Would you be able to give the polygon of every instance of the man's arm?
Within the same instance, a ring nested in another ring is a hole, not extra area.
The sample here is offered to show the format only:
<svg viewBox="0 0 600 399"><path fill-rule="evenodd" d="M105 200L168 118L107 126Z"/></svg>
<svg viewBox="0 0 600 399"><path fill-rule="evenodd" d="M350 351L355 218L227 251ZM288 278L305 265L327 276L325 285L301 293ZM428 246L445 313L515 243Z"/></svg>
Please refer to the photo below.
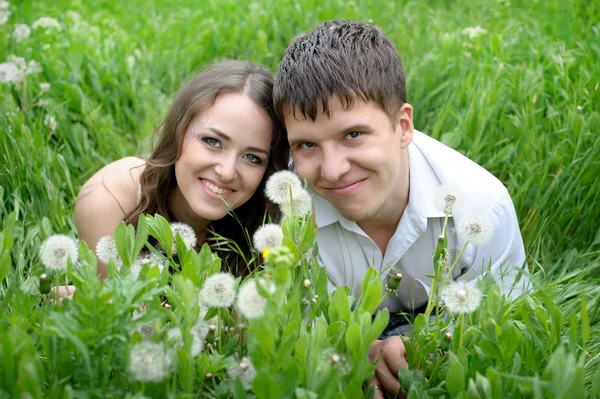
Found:
<svg viewBox="0 0 600 399"><path fill-rule="evenodd" d="M463 269L458 281L467 281L475 284L478 278L489 270L493 278L500 287L503 294L514 298L531 289L531 286L526 268L520 277L526 258L523 242L514 205L507 191L493 207L489 212L494 227L492 235L489 241L473 248L467 256L471 259L466 260L469 266Z"/></svg>

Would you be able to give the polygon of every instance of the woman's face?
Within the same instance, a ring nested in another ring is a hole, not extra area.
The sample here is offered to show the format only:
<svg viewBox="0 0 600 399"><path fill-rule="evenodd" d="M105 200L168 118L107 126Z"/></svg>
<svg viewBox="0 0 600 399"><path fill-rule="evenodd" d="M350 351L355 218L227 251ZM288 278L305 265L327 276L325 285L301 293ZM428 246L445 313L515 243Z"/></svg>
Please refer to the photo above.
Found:
<svg viewBox="0 0 600 399"><path fill-rule="evenodd" d="M256 104L248 97L240 93L224 93L217 96L214 104L192 120L186 131L181 155L175 164L175 174L179 192L175 197L186 200L172 204L172 211L178 219L192 219L196 222L218 220L225 216L230 209L235 209L249 200L258 188L264 175L268 161L273 128L272 122L266 111Z"/></svg>

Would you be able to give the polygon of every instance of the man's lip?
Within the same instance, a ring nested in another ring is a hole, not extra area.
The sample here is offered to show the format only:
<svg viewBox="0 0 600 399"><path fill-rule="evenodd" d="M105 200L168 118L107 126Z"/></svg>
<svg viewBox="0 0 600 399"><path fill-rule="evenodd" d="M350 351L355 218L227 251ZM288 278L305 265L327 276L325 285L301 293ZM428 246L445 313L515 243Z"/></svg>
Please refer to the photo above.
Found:
<svg viewBox="0 0 600 399"><path fill-rule="evenodd" d="M349 193L353 191L359 187L365 180L366 182L366 178L365 178L346 185L335 187L324 187L325 190L329 193L335 195L344 195Z"/></svg>
<svg viewBox="0 0 600 399"><path fill-rule="evenodd" d="M236 190L232 188L232 187L210 179L204 178L199 178L200 180L204 180L222 189L231 190L236 191Z"/></svg>

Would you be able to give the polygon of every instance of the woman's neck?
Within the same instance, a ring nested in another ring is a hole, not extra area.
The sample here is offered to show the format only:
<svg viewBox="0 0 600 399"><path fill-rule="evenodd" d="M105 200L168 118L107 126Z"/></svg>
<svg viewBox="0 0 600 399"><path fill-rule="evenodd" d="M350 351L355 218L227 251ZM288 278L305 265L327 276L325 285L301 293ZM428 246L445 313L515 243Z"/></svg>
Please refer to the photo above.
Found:
<svg viewBox="0 0 600 399"><path fill-rule="evenodd" d="M169 210L176 220L179 222L187 224L193 228L197 237L197 247L200 248L207 238L208 228L210 221L199 217L195 214L183 196L178 186L176 186L169 195L168 202L168 206Z"/></svg>

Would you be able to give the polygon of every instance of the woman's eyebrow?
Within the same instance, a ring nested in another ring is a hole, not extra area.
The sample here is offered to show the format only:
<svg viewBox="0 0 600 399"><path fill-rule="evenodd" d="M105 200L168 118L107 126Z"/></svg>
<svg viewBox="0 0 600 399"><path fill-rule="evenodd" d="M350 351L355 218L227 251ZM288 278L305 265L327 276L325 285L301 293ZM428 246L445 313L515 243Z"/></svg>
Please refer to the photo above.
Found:
<svg viewBox="0 0 600 399"><path fill-rule="evenodd" d="M227 142L231 142L232 138L231 137L220 130L216 128L212 127L206 127L204 128L210 131L214 134L222 139ZM269 154L269 150L266 150L262 148L251 146L249 146L245 149L254 152L259 152L264 153L267 157Z"/></svg>

